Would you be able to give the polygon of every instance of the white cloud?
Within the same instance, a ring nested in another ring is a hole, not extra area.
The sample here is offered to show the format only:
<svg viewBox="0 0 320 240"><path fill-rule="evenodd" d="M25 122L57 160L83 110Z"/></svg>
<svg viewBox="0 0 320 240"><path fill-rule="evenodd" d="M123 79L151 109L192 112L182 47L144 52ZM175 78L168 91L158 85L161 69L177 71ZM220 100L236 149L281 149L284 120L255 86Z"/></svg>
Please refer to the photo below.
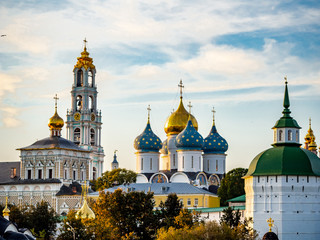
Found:
<svg viewBox="0 0 320 240"><path fill-rule="evenodd" d="M0 109L2 112L2 116L3 114L2 120L4 124L5 127L9 127L10 128L19 126L21 123L21 121L17 119L17 117L20 111L18 108L8 107L2 107Z"/></svg>

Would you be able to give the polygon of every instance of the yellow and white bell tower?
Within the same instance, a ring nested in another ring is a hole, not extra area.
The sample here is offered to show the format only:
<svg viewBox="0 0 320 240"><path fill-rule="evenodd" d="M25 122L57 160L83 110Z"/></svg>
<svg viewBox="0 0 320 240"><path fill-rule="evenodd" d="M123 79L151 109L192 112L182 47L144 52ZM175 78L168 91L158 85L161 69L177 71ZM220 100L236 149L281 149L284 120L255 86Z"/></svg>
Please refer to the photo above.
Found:
<svg viewBox="0 0 320 240"><path fill-rule="evenodd" d="M84 43L84 49L80 57L77 58L77 62L73 69L74 75L74 82L72 86L71 97L71 109L67 111L67 119L66 124L67 134L67 138L86 150L92 151L90 155L91 157L89 176L89 179L95 179L101 176L103 171L104 153L103 148L101 145L101 131L102 121L101 110L97 110L97 88L95 79L96 69L93 63L93 59L89 57L89 52L87 52L87 42L85 38Z"/></svg>

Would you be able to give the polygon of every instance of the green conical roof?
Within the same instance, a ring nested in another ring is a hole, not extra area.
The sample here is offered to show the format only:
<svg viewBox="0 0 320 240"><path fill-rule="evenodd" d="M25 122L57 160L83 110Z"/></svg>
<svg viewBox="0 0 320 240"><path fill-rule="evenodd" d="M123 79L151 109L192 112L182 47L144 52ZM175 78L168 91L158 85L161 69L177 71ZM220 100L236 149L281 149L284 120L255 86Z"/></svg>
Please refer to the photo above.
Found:
<svg viewBox="0 0 320 240"><path fill-rule="evenodd" d="M289 108L290 106L289 96L287 84L287 81L285 81L285 90L283 106L284 108L283 112L283 116L277 121L275 125L272 129L277 128L286 128L284 127L296 128L300 129L301 128L296 121L290 115L291 112Z"/></svg>

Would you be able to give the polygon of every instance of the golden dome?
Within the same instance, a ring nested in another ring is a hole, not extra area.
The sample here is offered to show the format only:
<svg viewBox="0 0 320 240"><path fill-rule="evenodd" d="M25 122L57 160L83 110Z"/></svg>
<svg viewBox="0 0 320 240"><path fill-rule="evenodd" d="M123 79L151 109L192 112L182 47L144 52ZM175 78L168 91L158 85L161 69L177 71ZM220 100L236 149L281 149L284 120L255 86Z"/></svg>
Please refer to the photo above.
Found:
<svg viewBox="0 0 320 240"><path fill-rule="evenodd" d="M64 120L59 116L57 112L57 108L56 107L54 115L49 119L48 125L50 128L51 129L61 129L64 125Z"/></svg>
<svg viewBox="0 0 320 240"><path fill-rule="evenodd" d="M86 199L84 199L84 202L81 208L81 209L78 210L76 214L76 218L87 219L85 218L91 219L95 219L95 215L91 208L88 205Z"/></svg>
<svg viewBox="0 0 320 240"><path fill-rule="evenodd" d="M76 58L78 59L78 60L75 66L74 65L74 70L75 68L82 69L80 68L84 67L86 71L88 68L93 69L95 69L95 67L93 63L93 59L89 57L89 52L87 52L87 50L86 45L87 41L85 38L84 42L85 46L84 45L84 50L85 51L81 52L81 57Z"/></svg>
<svg viewBox="0 0 320 240"><path fill-rule="evenodd" d="M8 197L6 197L6 205L4 209L3 210L3 215L4 217L9 216L10 212L9 208L8 207Z"/></svg>
<svg viewBox="0 0 320 240"><path fill-rule="evenodd" d="M315 141L315 137L312 137L311 140L310 144L307 146L309 147L308 150L313 151L317 149L317 145Z"/></svg>
<svg viewBox="0 0 320 240"><path fill-rule="evenodd" d="M313 141L312 140L314 141L315 137L313 133L313 130L311 128L311 118L309 118L309 128L307 133L305 137L305 140L307 144L309 144Z"/></svg>
<svg viewBox="0 0 320 240"><path fill-rule="evenodd" d="M187 111L184 107L182 100L182 97L180 97L180 103L178 109L169 116L165 124L165 125L164 129L167 134L167 135L171 135L178 134L186 127L189 117L189 113ZM191 120L193 125L196 130L198 130L198 125L197 121L193 115L191 113Z"/></svg>

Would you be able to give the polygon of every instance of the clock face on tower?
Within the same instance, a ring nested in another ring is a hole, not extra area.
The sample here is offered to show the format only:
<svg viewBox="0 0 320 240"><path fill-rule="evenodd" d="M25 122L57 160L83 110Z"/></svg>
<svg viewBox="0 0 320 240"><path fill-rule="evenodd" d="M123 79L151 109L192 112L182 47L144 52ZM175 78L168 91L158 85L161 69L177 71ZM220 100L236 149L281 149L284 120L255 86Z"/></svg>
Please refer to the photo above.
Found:
<svg viewBox="0 0 320 240"><path fill-rule="evenodd" d="M74 120L79 121L81 116L80 115L79 111L78 113L77 111L74 115Z"/></svg>
<svg viewBox="0 0 320 240"><path fill-rule="evenodd" d="M93 112L91 115L91 121L95 121L95 114Z"/></svg>

